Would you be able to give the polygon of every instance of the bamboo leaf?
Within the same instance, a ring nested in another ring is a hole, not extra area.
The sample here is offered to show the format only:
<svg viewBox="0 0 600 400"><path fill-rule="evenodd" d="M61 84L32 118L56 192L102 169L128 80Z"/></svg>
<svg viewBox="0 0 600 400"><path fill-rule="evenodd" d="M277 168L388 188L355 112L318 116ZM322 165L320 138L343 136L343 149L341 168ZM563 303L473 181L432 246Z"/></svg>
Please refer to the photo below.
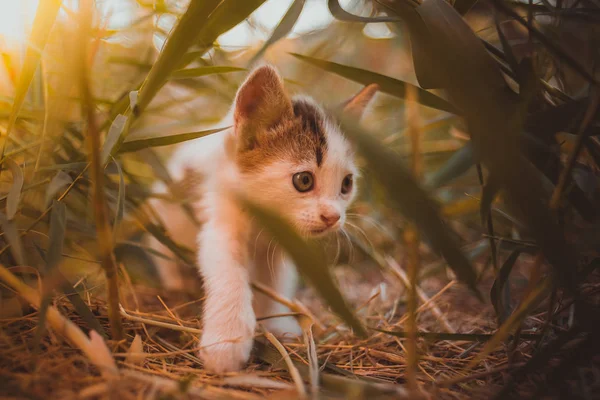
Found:
<svg viewBox="0 0 600 400"><path fill-rule="evenodd" d="M447 184L456 178L464 174L473 166L474 162L473 150L472 143L468 142L467 144L453 154L447 162L439 169L427 177L426 186L435 189Z"/></svg>
<svg viewBox="0 0 600 400"><path fill-rule="evenodd" d="M115 218L113 225L113 247L116 242L119 225L123 218L125 206L125 194L126 188L122 169L119 163L113 158L113 161L117 169L119 177L119 184L118 188L116 209Z"/></svg>
<svg viewBox="0 0 600 400"><path fill-rule="evenodd" d="M14 220L9 220L4 214L0 212L0 228L1 226L3 231L6 239L10 248L11 253L16 261L20 265L28 265L23 248L22 244L21 237L18 232L17 227Z"/></svg>
<svg viewBox="0 0 600 400"><path fill-rule="evenodd" d="M215 74L220 74L234 72L245 71L245 69L243 68L227 66L205 66L201 67L192 68L184 69L180 69L175 71L170 75L170 79L186 79L205 76Z"/></svg>
<svg viewBox="0 0 600 400"><path fill-rule="evenodd" d="M56 268L62 258L63 246L66 229L66 208L65 203L54 200L52 206L51 216L50 220L49 237L50 241L46 258L46 275Z"/></svg>
<svg viewBox="0 0 600 400"><path fill-rule="evenodd" d="M220 2L219 0L191 0L189 6L168 38L157 60L153 65L151 69L139 90L137 104L132 108L134 115L138 115L144 110L160 89L167 81L172 72L178 68L180 60L187 52L191 46L197 42L199 34L203 29L209 17Z"/></svg>
<svg viewBox="0 0 600 400"><path fill-rule="evenodd" d="M456 274L459 280L466 284L479 299L483 299L476 287L476 274L470 262L460 250L455 235L443 221L439 215L438 206L418 184L407 170L400 159L390 150L382 145L374 139L374 135L370 134L350 121L340 117L342 130L354 143L359 152L367 159L369 168L388 194L391 204L405 217L417 225L419 229L429 240L434 250L442 255Z"/></svg>
<svg viewBox="0 0 600 400"><path fill-rule="evenodd" d="M104 142L101 155L101 165L106 165L112 152L114 148L120 140L126 125L128 118L120 113L114 120L111 125L107 135Z"/></svg>
<svg viewBox="0 0 600 400"><path fill-rule="evenodd" d="M274 30L272 34L257 53L253 56L249 63L250 66L263 55L267 48L286 36L292 30L298 19L304 7L305 0L294 0L287 11Z"/></svg>
<svg viewBox="0 0 600 400"><path fill-rule="evenodd" d="M42 297L38 314L38 322L34 336L33 342L33 346L37 349L46 328L47 310L50 305L55 282L56 269L62 259L62 255L66 225L66 207L64 203L54 200L52 206L50 221L49 236L50 241L46 258L46 267L42 269L43 285Z"/></svg>
<svg viewBox="0 0 600 400"><path fill-rule="evenodd" d="M40 62L41 56L47 42L51 30L53 26L62 2L61 0L40 0L32 25L32 30L27 40L28 44L21 73L20 72L15 94L15 98L11 110L6 136L8 136L13 128L20 110L23 104L30 85L36 70ZM4 155L6 140L2 147L0 158Z"/></svg>
<svg viewBox="0 0 600 400"><path fill-rule="evenodd" d="M131 152L141 150L146 148L172 145L206 136L228 129L230 127L223 127L225 128L220 128L202 131L185 133L172 135L161 137L145 138L132 140L124 142L119 150L120 153Z"/></svg>
<svg viewBox="0 0 600 400"><path fill-rule="evenodd" d="M47 207L57 193L62 189L73 182L71 176L66 173L62 170L59 170L54 177L50 182L47 187L45 197L45 201L44 203ZM85 167L85 163L81 163L84 164Z"/></svg>
<svg viewBox="0 0 600 400"><path fill-rule="evenodd" d="M430 59L438 69L450 97L464 115L476 152L491 174L495 175L510 207L517 212L540 246L559 277L559 282L570 290L575 290L575 280L574 269L569 266L574 258L572 247L567 243L556 221L551 215L543 200L545 195L539 174L521 157L520 140L526 103L509 90L498 66L477 36L454 8L443 0L429 0L415 7L430 34L426 50Z"/></svg>
<svg viewBox="0 0 600 400"><path fill-rule="evenodd" d="M23 172L19 165L16 162L9 158L4 161L9 167L12 173L13 182L10 188L7 196L6 211L6 216L8 220L12 220L17 212L20 201L20 198L24 182L24 177Z"/></svg>
<svg viewBox="0 0 600 400"><path fill-rule="evenodd" d="M496 312L497 317L500 324L504 323L504 322L512 312L510 301L510 286L508 285L510 273L521 253L521 249L515 249L509 256L503 264L499 271L490 291L490 298Z"/></svg>
<svg viewBox="0 0 600 400"><path fill-rule="evenodd" d="M362 84L367 85L374 83L378 84L380 91L405 100L407 86L413 86L417 94L419 103L426 106L437 109L457 114L459 113L456 108L445 100L429 92L411 84L380 74L362 69L323 60L294 53L289 53L293 56L312 65L348 79Z"/></svg>
<svg viewBox="0 0 600 400"><path fill-rule="evenodd" d="M483 186L481 200L480 208L480 212L481 222L483 226L487 226L488 217L489 217L494 200L500 190L499 183L494 174L490 174L487 183Z"/></svg>
<svg viewBox="0 0 600 400"><path fill-rule="evenodd" d="M188 8L169 37L158 59L152 67L146 79L140 88L137 105L134 109L134 115L138 116L145 109L161 87L165 84L174 70L180 68L182 59L191 47L197 43L205 52L219 36L235 26L250 15L257 8L266 0L248 0L241 2L234 0L192 0Z"/></svg>
<svg viewBox="0 0 600 400"><path fill-rule="evenodd" d="M286 251L289 256L293 259L298 270L312 285L334 312L351 327L358 336L366 337L368 333L349 307L335 283L330 273L323 254L314 242L307 242L286 222L279 216L246 200L242 200L242 203Z"/></svg>
<svg viewBox="0 0 600 400"><path fill-rule="evenodd" d="M532 311L541 304L544 299L548 296L552 287L552 283L550 278L545 278L521 303L515 312L507 319L488 342L477 356L469 363L468 367L471 368L478 364L484 358L492 352L499 345L506 340L509 336Z"/></svg>

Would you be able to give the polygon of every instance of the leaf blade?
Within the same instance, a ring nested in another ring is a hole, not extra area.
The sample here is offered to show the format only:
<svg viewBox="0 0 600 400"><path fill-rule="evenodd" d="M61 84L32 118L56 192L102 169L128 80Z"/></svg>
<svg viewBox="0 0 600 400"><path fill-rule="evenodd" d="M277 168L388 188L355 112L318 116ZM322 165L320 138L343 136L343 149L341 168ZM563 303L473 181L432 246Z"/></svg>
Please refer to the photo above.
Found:
<svg viewBox="0 0 600 400"><path fill-rule="evenodd" d="M373 72L358 68L319 59L295 53L288 53L293 56L312 65L361 84L366 85L374 83L378 84L380 91L405 100L407 86L412 86L417 93L420 104L433 108L456 114L460 113L454 106L443 99L421 88L393 78Z"/></svg>
<svg viewBox="0 0 600 400"><path fill-rule="evenodd" d="M327 264L323 256L314 243L307 242L286 222L280 216L257 205L243 198L241 202L250 212L278 242L286 251L289 256L293 259L298 270L312 285L338 316L352 327L359 336L366 337L367 332L361 323L350 309L329 272Z"/></svg>

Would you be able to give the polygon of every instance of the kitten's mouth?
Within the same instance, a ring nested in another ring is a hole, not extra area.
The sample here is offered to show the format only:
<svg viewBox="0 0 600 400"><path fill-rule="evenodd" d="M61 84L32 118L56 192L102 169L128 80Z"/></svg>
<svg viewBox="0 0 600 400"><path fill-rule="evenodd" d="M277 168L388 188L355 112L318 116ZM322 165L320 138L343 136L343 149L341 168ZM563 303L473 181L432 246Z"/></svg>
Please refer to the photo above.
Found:
<svg viewBox="0 0 600 400"><path fill-rule="evenodd" d="M334 232L339 229L340 225L336 224L331 226L323 228L315 229L310 230L309 232L311 236L316 237L323 236L329 233Z"/></svg>

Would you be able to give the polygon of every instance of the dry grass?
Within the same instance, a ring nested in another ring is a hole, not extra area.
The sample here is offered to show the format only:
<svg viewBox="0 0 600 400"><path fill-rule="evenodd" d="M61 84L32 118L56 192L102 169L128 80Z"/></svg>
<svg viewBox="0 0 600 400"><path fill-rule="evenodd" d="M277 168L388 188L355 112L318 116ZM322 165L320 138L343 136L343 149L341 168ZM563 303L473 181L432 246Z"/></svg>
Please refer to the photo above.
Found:
<svg viewBox="0 0 600 400"><path fill-rule="evenodd" d="M41 398L49 395L53 398L127 399L178 398L297 398L299 393L282 355L269 344L261 332L256 335L257 345L249 365L243 372L218 376L205 372L197 353L201 300L192 300L180 294L169 294L140 285L123 285L123 307L129 317L124 317L123 322L126 339L120 342L108 342L119 367L119 376L112 378L103 377L89 360L51 331L44 336L39 351L31 347L37 324L37 312L27 308L24 317L3 319L0 340L0 377L3 398ZM324 325L324 330L315 329L314 337L321 378L319 384L322 398L350 397L371 398L366 392L378 398L405 398L405 375L407 363L404 339L376 331L366 340L357 339L324 308L312 290L304 288L299 295L299 302L307 306ZM506 346L500 347L472 369L467 366L481 348L481 344L471 340L418 340L419 359L417 381L423 395L433 398L488 398L505 384L510 374L530 359L536 348L536 338L546 318L543 307L525 321L522 339L508 358ZM461 333L485 334L493 332L494 309L478 302L464 286L438 278L428 280L422 291L429 301L421 301L417 319L419 332L445 332L439 313ZM405 305L398 303L404 287L392 272L373 269L361 274L343 265L336 270L341 288L368 327L391 331L403 329ZM302 375L308 391L309 383L307 371L310 365L306 342L299 340L282 343ZM598 387L597 371L597 362L581 367L588 373L572 378L573 394ZM97 296L89 296L89 306L108 329L107 304ZM87 329L64 297L57 297L53 303L67 317L83 328ZM143 355L137 348L132 356L129 346L136 335L141 336ZM533 374L531 381L522 386L522 395L537 390ZM479 288L489 290L492 278L489 274ZM587 289L598 293L600 278ZM330 376L344 377L342 382L331 381ZM562 320L568 323L568 307ZM525 262L521 267L524 273L527 267ZM179 326L176 331L167 325Z"/></svg>

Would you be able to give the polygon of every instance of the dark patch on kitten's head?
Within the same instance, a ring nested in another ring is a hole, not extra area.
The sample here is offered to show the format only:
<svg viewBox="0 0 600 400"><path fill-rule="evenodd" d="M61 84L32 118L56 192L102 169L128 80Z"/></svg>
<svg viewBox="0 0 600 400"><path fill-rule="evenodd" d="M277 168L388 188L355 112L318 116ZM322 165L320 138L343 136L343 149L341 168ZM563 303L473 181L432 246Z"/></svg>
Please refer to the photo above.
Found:
<svg viewBox="0 0 600 400"><path fill-rule="evenodd" d="M249 172L258 167L265 166L274 160L284 158L299 162L304 162L314 160L319 168L322 164L327 152L327 138L325 128L328 117L320 107L309 99L301 98L296 98L291 100L293 112L288 115L282 115L277 123L256 136L255 146L238 155L238 163L243 171Z"/></svg>
<svg viewBox="0 0 600 400"><path fill-rule="evenodd" d="M305 100L299 99L294 99L292 102L294 115L301 120L304 131L314 136L315 142L314 146L317 166L321 166L324 154L327 146L327 142L323 124L324 116L322 111L315 105Z"/></svg>

